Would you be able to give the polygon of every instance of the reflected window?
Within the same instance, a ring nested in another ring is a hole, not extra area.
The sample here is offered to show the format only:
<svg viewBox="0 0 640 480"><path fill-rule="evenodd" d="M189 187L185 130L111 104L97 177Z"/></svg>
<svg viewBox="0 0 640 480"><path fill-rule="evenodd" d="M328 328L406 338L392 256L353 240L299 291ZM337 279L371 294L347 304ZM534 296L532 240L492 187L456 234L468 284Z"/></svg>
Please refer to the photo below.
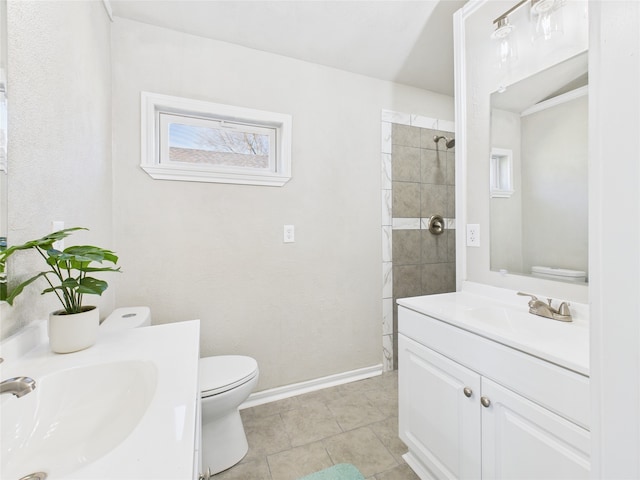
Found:
<svg viewBox="0 0 640 480"><path fill-rule="evenodd" d="M513 186L513 151L508 149L494 148L491 150L490 169L490 187L491 197L498 198L509 198L514 193Z"/></svg>

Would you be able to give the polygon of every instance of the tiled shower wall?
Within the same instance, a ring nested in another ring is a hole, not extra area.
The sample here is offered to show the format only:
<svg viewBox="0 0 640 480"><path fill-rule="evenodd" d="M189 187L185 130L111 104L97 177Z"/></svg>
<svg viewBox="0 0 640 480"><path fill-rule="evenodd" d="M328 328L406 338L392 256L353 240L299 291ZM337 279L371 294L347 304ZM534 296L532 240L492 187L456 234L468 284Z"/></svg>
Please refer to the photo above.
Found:
<svg viewBox="0 0 640 480"><path fill-rule="evenodd" d="M452 122L393 112L384 111L382 115L382 209L383 271L383 359L385 371L397 368L397 298L455 291L455 148L447 149L443 140L436 144L433 137L442 135L453 139L454 126ZM428 229L428 218L437 214L445 218L445 231L440 235L431 234Z"/></svg>

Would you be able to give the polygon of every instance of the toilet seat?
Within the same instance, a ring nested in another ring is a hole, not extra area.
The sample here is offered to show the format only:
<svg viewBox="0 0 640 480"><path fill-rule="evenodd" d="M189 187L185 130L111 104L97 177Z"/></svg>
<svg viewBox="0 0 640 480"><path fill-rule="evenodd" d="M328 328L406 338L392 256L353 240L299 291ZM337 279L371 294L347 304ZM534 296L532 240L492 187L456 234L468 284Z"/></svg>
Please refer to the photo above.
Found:
<svg viewBox="0 0 640 480"><path fill-rule="evenodd" d="M202 399L208 397L220 394L233 389L249 381L258 374L258 366L256 360L250 357L235 355L225 355L200 358L199 365L199 380Z"/></svg>

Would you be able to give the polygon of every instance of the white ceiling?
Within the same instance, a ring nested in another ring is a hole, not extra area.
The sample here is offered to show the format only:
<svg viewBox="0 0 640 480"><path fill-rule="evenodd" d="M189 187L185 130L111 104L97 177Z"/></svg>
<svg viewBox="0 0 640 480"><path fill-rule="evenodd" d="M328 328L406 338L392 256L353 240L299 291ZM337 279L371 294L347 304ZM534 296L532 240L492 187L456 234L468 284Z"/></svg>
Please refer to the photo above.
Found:
<svg viewBox="0 0 640 480"><path fill-rule="evenodd" d="M508 86L504 92L492 93L491 102L492 107L517 113L521 113L532 106L548 99L588 84L588 54L584 52Z"/></svg>
<svg viewBox="0 0 640 480"><path fill-rule="evenodd" d="M392 81L453 96L453 13L464 4L465 0L262 0L111 0L112 13L117 16L307 61L380 79Z"/></svg>

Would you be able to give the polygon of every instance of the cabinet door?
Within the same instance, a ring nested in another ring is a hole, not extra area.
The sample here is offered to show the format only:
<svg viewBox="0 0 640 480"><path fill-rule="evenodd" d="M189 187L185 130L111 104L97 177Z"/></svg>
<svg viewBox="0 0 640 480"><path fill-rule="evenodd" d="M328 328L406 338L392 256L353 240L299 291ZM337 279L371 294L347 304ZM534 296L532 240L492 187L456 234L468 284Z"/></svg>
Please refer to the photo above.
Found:
<svg viewBox="0 0 640 480"><path fill-rule="evenodd" d="M480 459L480 375L404 336L399 334L399 419L400 437L409 447L409 464L414 467L411 462L418 459L421 468L413 468L422 478L479 478L481 472Z"/></svg>
<svg viewBox="0 0 640 480"><path fill-rule="evenodd" d="M482 407L482 479L577 479L581 478L588 479L590 475L590 435L588 431L511 391L489 380L482 378L482 396L490 402L488 407Z"/></svg>

